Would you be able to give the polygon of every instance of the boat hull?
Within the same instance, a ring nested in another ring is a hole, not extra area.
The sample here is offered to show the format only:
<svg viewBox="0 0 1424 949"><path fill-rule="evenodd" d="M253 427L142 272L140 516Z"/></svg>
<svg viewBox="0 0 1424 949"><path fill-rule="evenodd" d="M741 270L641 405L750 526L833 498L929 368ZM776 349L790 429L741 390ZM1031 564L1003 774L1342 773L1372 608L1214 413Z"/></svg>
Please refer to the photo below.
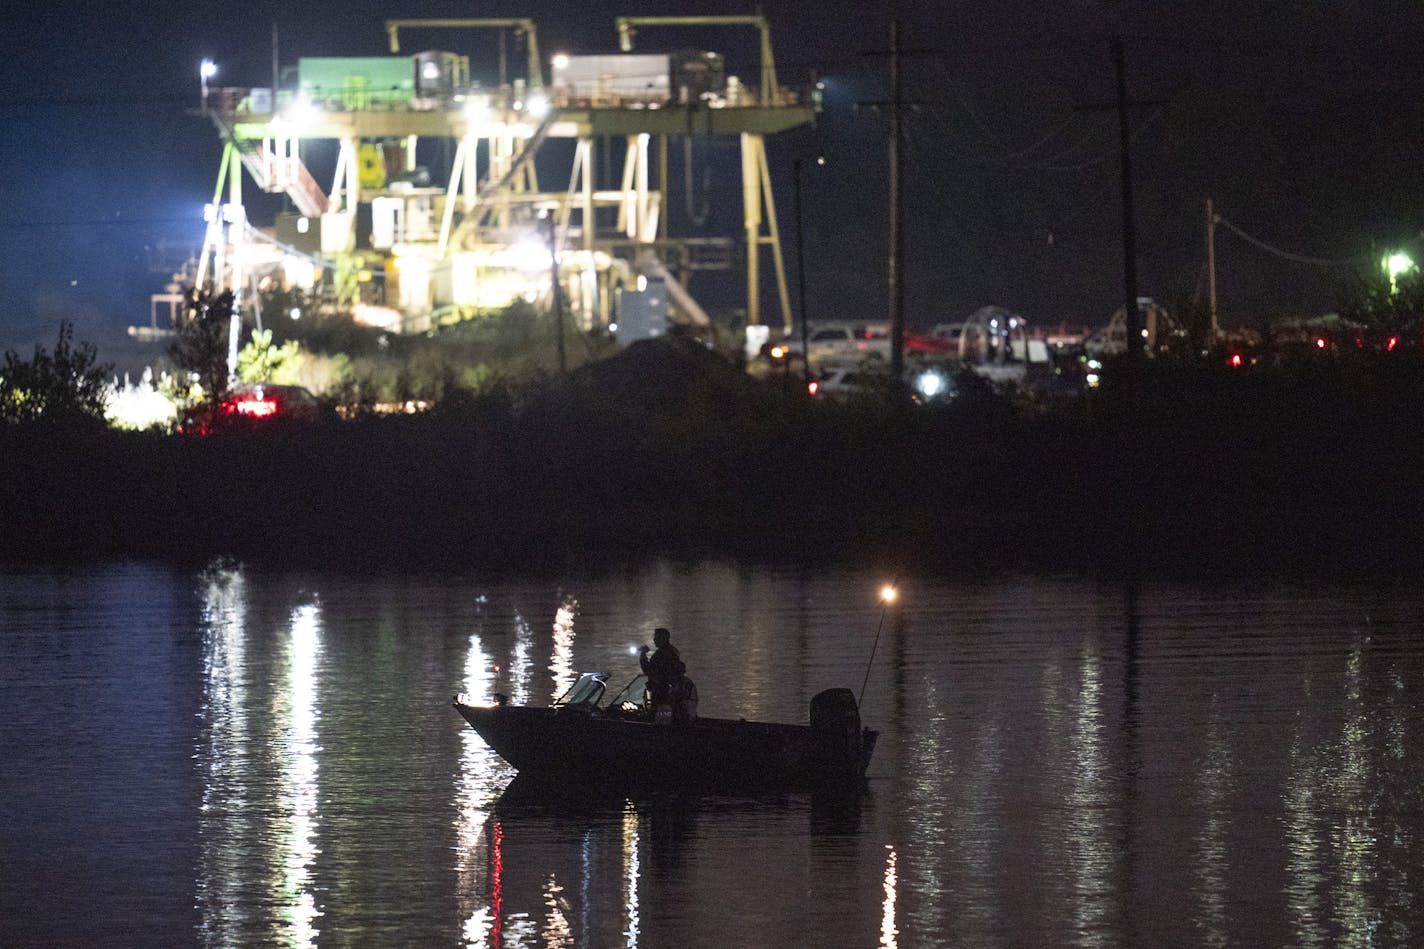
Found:
<svg viewBox="0 0 1424 949"><path fill-rule="evenodd" d="M457 710L494 751L523 775L631 787L673 787L707 790L740 790L860 788L878 734L866 728L846 742L843 736L829 736L808 726L708 718L675 724L656 724L637 717L613 717L570 708L533 708L507 705L484 707L455 702Z"/></svg>

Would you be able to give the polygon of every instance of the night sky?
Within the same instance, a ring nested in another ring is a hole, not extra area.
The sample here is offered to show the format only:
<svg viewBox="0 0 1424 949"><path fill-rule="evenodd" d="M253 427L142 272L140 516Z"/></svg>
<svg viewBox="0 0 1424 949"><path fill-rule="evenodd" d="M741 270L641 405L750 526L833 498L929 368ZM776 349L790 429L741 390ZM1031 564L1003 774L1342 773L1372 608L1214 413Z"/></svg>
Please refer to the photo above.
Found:
<svg viewBox="0 0 1424 949"><path fill-rule="evenodd" d="M906 308L911 326L959 319L986 303L1011 307L1037 322L1103 323L1122 297L1117 130L1109 36L1125 37L1134 134L1140 292L1175 307L1203 288L1204 198L1240 229L1285 252L1315 258L1350 261L1383 246L1419 249L1424 210L1419 165L1424 146L1424 7L1412 2L985 2L866 4L837 0L813 4L767 1L780 80L794 85L814 71L828 83L820 125L768 140L789 267L794 266L791 160L825 153L827 166L803 171L810 317L886 315L885 115L863 104L888 96L884 57L892 15L903 23L905 96L917 103L906 119ZM74 319L81 335L100 340L148 317L148 296L167 282L162 251L201 244L201 205L211 197L221 148L214 128L198 116L197 63L206 55L221 64L215 86L270 83L272 24L278 24L284 64L304 55L387 55L383 22L388 17L521 16L536 20L543 54L615 52L614 14L744 14L751 6L656 2L595 12L569 1L524 5L345 3L110 6L67 2L5 13L0 24L0 349L51 339L59 318ZM1351 269L1286 260L1221 229L1217 239L1221 313L1226 324L1333 310ZM712 174L699 182L699 198L710 210L704 234L739 234L734 142L699 145ZM725 53L729 71L755 80L755 32L715 27L700 33L647 29L639 38L639 52L696 46ZM476 78L496 79L497 34L446 32L403 35L403 53L438 47L468 54ZM672 207L673 223L693 209Z"/></svg>

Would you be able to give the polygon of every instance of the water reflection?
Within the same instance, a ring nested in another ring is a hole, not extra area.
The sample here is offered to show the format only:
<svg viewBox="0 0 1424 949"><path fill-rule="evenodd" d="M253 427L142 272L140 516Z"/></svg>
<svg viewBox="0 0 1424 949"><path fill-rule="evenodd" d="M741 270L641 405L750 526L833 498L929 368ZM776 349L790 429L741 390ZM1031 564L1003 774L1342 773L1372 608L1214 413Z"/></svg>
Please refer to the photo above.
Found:
<svg viewBox="0 0 1424 949"><path fill-rule="evenodd" d="M1387 692L1382 702L1371 701L1364 690L1367 679L1365 642L1358 637L1347 657L1342 671L1344 706L1337 733L1306 716L1297 724L1290 751L1291 772L1285 789L1287 864L1286 898L1294 920L1296 941L1303 946L1376 944L1389 930L1386 920L1406 908L1416 859L1398 855L1410 852L1411 833L1399 821L1398 802L1390 800L1400 791L1394 775L1398 709ZM1397 927L1385 942L1408 932ZM1323 687L1324 683L1307 682L1308 691ZM1317 737L1320 724L1326 733Z"/></svg>
<svg viewBox="0 0 1424 949"><path fill-rule="evenodd" d="M578 606L577 600L568 598L561 603L556 611L553 627L553 650L549 669L553 677L553 690L551 698L555 699L562 695L570 688L577 677L573 662L574 624Z"/></svg>
<svg viewBox="0 0 1424 949"><path fill-rule="evenodd" d="M320 678L321 622L317 604L301 605L290 612L282 665L271 670L276 701L263 708L249 691L260 684L261 662L249 658L248 604L242 573L232 570L210 573L203 591L204 655L204 699L199 757L205 764L200 832L202 843L197 894L206 940L223 944L260 940L291 946L312 946L320 933L315 922L322 914L312 876L319 853L318 684ZM253 903L250 893L255 888L269 892L269 899ZM266 786L262 775L276 771L275 786ZM263 913L269 907L276 913L271 919Z"/></svg>
<svg viewBox="0 0 1424 949"><path fill-rule="evenodd" d="M460 763L455 787L457 899L461 906L463 946L472 947L499 946L501 924L500 911L502 863L502 830L497 822L492 825L493 848L486 847L489 808L500 792L504 769L492 749L469 727L460 728ZM498 683L498 672L492 658L485 652L481 630L468 637L461 684L463 693L476 704L489 704ZM520 664L512 661L509 688L516 694L527 693L527 662ZM481 892L486 861L490 878L490 896L487 902ZM479 597L482 630L486 598Z"/></svg>
<svg viewBox="0 0 1424 949"><path fill-rule="evenodd" d="M25 800L68 799L21 831L0 821L0 851L42 853L82 802L103 801L134 840L161 825L182 848L153 858L181 880L121 882L134 852L69 844L139 914L150 889L196 912L180 921L157 913L152 945L447 944L471 946L758 945L1413 945L1424 930L1419 702L1424 676L1418 629L1424 594L1398 594L1392 624L1359 632L1350 625L1379 595L1356 590L1338 606L1296 591L1250 596L1144 587L1140 645L1121 639L1121 592L1029 581L921 588L881 645L865 696L866 724L882 730L864 806L845 816L799 800L589 805L569 812L499 798L511 772L447 706L452 691L543 704L579 671L625 655L626 629L668 622L699 656L709 705L744 712L741 665L769 684L753 701L770 720L803 721L808 691L863 681L872 633L853 577L760 575L693 569L622 578L563 589L549 580L474 589L469 579L387 583L219 571L197 585L184 575L168 636L134 642L67 601L40 634L12 633L24 596L0 589L0 686L20 682L12 659L37 654L56 670L3 718L7 762L73 717L74 683L117 679L114 663L142 651L147 661L119 666L127 692L147 691L172 726L119 749L109 739L85 747L83 800L36 763L20 773L48 786ZM40 900L50 876L18 899L0 887L0 944L53 944L41 916L70 919ZM180 751L167 776L148 754L165 741ZM134 721L133 697L116 687L102 697ZM91 920L85 944L126 941ZM16 778L0 775L0 807L14 807Z"/></svg>
<svg viewBox="0 0 1424 949"><path fill-rule="evenodd" d="M515 643L509 666L509 680L508 684L510 700L516 705L528 704L530 695L530 680L532 676L533 629L523 616L515 615Z"/></svg>
<svg viewBox="0 0 1424 949"><path fill-rule="evenodd" d="M305 605L293 611L290 630L287 710L289 715L281 787L281 805L287 816L280 857L283 870L282 898L288 925L287 941L291 945L312 946L318 934L314 921L321 915L312 881L312 866L319 852L316 845L318 777L316 730L317 718L317 657L320 650L320 613L317 605Z"/></svg>
<svg viewBox="0 0 1424 949"><path fill-rule="evenodd" d="M884 897L882 908L881 936L879 945L885 949L895 949L898 945L898 930L896 926L897 872L897 854L892 845L886 845L887 851L883 887Z"/></svg>
<svg viewBox="0 0 1424 949"><path fill-rule="evenodd" d="M1112 895L1111 884L1117 849L1105 819L1111 812L1107 805L1112 776L1108 759L1108 733L1103 708L1103 671L1101 658L1095 650L1087 650L1082 658L1073 730L1068 751L1071 763L1066 824L1069 867L1074 898L1072 904L1074 928L1081 933L1100 931L1106 923Z"/></svg>
<svg viewBox="0 0 1424 949"><path fill-rule="evenodd" d="M1231 942L1227 931L1227 889L1226 870L1229 863L1227 801L1231 789L1234 767L1229 748L1223 736L1219 698L1214 694L1211 699L1205 752L1197 773L1196 805L1201 822L1195 836L1196 856L1193 867L1199 920L1197 927L1206 946L1225 946Z"/></svg>
<svg viewBox="0 0 1424 949"><path fill-rule="evenodd" d="M635 949L639 943L641 923L639 897L639 882L641 873L638 828L639 822L636 810L630 802L624 809L622 825L623 861L626 886L625 916L627 925L624 933L628 949Z"/></svg>
<svg viewBox="0 0 1424 949"><path fill-rule="evenodd" d="M246 787L243 779L249 753L244 642L246 603L242 574L228 571L211 574L203 591L204 703L201 712L202 728L199 758L204 766L200 829L203 844L197 894L206 937L220 941L226 928L246 912L240 865L225 844L242 839L245 820Z"/></svg>
<svg viewBox="0 0 1424 949"><path fill-rule="evenodd" d="M550 873L544 892L545 905L547 910L543 935L543 943L546 949L564 949L573 945L573 936L564 911L566 905L563 896L563 889L556 881L554 873Z"/></svg>

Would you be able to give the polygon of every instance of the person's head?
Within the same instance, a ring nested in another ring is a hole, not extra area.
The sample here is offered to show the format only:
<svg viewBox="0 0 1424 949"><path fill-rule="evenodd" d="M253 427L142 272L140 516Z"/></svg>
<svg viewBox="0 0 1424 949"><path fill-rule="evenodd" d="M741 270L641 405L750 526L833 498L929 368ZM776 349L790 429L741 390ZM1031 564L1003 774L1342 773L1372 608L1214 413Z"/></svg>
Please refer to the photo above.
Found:
<svg viewBox="0 0 1424 949"><path fill-rule="evenodd" d="M670 641L670 631L666 628L659 627L654 630L654 644L659 647L668 645Z"/></svg>

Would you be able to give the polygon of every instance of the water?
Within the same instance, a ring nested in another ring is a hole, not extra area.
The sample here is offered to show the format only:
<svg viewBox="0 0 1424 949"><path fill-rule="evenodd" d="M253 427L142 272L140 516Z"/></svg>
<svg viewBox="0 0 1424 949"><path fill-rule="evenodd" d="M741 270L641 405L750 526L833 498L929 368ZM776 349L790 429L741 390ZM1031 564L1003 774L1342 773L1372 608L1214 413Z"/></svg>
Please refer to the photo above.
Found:
<svg viewBox="0 0 1424 949"><path fill-rule="evenodd" d="M629 649L666 624L698 684L703 714L802 722L810 695L830 685L859 689L881 616L871 573L777 573L706 564L522 582L463 577L347 577L133 566L0 575L0 944L609 946L1402 945L1424 942L1424 785L1422 589L1311 585L1207 589L1146 583L1137 591L1066 578L910 583L884 622L864 698L864 719L882 731L864 800L854 809L827 809L809 798L674 798L545 808L498 801L512 775L449 706L458 691L544 705L582 670L636 671Z"/></svg>

